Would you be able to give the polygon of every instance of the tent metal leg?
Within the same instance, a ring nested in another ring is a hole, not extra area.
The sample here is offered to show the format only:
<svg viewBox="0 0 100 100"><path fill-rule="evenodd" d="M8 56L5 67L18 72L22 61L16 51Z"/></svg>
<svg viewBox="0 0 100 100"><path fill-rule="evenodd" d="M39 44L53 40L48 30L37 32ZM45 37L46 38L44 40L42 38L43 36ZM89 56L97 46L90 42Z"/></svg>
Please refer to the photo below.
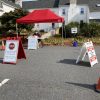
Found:
<svg viewBox="0 0 100 100"><path fill-rule="evenodd" d="M63 45L63 22L62 24L62 47Z"/></svg>
<svg viewBox="0 0 100 100"><path fill-rule="evenodd" d="M18 24L16 22L16 27L17 39L18 37Z"/></svg>

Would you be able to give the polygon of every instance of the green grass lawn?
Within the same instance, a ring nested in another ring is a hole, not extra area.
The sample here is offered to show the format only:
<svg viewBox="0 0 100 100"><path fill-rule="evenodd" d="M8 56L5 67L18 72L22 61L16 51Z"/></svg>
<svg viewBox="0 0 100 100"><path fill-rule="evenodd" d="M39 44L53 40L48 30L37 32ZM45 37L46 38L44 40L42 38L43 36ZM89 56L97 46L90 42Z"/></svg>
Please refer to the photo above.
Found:
<svg viewBox="0 0 100 100"><path fill-rule="evenodd" d="M88 39L94 43L94 45L100 45L100 37L96 37L88 38L82 36L78 36L74 38L63 38L59 35L56 35L56 36L48 38L48 39L43 40L44 44L51 45L68 45L72 46L72 45L74 41L77 41L79 46L83 44L83 43L88 41Z"/></svg>
<svg viewBox="0 0 100 100"><path fill-rule="evenodd" d="M62 38L60 34L58 34L54 36L47 39L43 40L44 45L61 45L66 46L67 45L72 46L74 41L77 41L79 46L81 46L83 43L88 41L88 39L91 40L94 44L95 45L100 45L100 37L96 37L88 38L82 36L78 36L74 38ZM1 40L3 37L0 38L0 39ZM0 44L1 46L1 41ZM24 41L23 39L22 41ZM26 40L27 40L27 39L26 38Z"/></svg>

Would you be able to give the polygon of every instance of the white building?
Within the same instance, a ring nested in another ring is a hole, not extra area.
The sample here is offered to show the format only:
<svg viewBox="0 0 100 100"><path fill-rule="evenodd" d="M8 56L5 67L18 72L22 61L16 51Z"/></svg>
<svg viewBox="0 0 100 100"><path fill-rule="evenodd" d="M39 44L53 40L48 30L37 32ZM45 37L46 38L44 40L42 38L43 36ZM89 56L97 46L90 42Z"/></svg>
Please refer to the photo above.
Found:
<svg viewBox="0 0 100 100"><path fill-rule="evenodd" d="M3 13L7 12L14 11L15 8L19 8L19 6L15 4L10 1L5 0L1 0L0 3L0 17Z"/></svg>
<svg viewBox="0 0 100 100"><path fill-rule="evenodd" d="M64 17L65 21L65 24L67 24L71 22L87 22L88 24L89 20L100 20L100 0L37 0L35 1L24 1L20 2L22 3L22 8L27 10L31 12L32 11L36 9L43 9L48 8L50 9L60 16ZM37 25L39 29L50 28L52 27L52 25L48 23L49 24L45 24L45 22L43 26L43 24L39 24ZM57 24L56 27L57 27L61 24Z"/></svg>

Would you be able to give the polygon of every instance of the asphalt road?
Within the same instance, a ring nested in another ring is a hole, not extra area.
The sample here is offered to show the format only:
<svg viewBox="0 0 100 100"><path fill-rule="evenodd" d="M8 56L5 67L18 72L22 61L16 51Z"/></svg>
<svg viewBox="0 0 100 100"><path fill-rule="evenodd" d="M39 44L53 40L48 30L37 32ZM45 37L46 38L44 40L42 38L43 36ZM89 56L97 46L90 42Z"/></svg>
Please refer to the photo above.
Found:
<svg viewBox="0 0 100 100"><path fill-rule="evenodd" d="M100 77L100 63L99 63L95 65L91 68L88 61L87 56L84 63L83 62L79 64L75 64L75 62L78 56L80 51L80 47L71 47L65 46L67 47L55 46L48 47L50 46L45 46L45 47L37 49L38 50L25 50L25 52L27 57L26 61L25 59L18 60L17 65L5 64L0 63L0 82L1 82L5 79L10 79L9 81L0 87L0 100L100 100L100 93L95 92L94 86L97 82L99 77ZM100 46L96 47L95 48L98 59L99 62L100 60ZM2 60L4 53L3 51L0 51L0 55L1 61L2 63Z"/></svg>

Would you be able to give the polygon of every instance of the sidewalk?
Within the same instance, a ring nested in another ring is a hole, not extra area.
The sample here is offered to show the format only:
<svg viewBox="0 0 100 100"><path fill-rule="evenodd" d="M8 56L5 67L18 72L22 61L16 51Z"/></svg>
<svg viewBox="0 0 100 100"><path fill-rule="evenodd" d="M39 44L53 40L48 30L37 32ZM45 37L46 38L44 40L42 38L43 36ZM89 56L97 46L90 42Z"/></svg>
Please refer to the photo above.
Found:
<svg viewBox="0 0 100 100"><path fill-rule="evenodd" d="M52 36L51 32L50 32L43 34L41 37L41 39L45 39L51 37Z"/></svg>
<svg viewBox="0 0 100 100"><path fill-rule="evenodd" d="M60 33L58 31L60 30L56 29L54 30L52 30L47 33L43 34L41 37L41 39L45 39L55 35L56 34Z"/></svg>

